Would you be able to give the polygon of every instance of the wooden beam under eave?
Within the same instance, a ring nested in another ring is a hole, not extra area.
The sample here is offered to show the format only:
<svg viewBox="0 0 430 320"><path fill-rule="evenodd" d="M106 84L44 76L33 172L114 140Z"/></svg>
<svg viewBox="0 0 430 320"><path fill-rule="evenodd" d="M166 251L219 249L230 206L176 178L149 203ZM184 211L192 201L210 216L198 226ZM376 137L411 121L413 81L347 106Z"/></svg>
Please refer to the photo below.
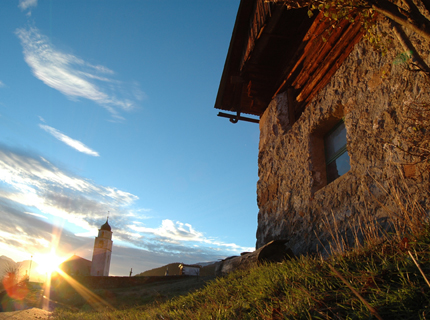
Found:
<svg viewBox="0 0 430 320"><path fill-rule="evenodd" d="M308 80L306 86L302 88L301 92L296 98L298 102L305 101L309 101L308 97L316 94L318 88L323 88L317 85L325 79L325 85L331 77L337 70L352 50L357 42L360 40L363 35L360 23L351 24L328 53L317 69L314 73L312 78Z"/></svg>
<svg viewBox="0 0 430 320"><path fill-rule="evenodd" d="M305 83L309 82L309 79L313 79L315 74L319 68L326 63L327 57L331 56L338 45L345 33L345 28L349 27L346 20L340 24L340 28L335 28L329 36L327 34L327 28L331 28L329 19L325 18L325 20L315 32L312 39L309 42L303 54L304 58L303 63L304 66L299 74L291 85L295 87L303 88ZM322 38L325 36L327 37L326 41Z"/></svg>
<svg viewBox="0 0 430 320"><path fill-rule="evenodd" d="M254 46L251 48L247 47L245 55L243 60L241 64L241 71L247 63L255 61L259 61L261 55L266 49L268 45L273 31L281 18L283 13L287 8L283 5L278 4L273 6L273 10L269 10L271 14L270 18L266 23L261 29L256 39L254 39ZM250 41L248 39L248 47Z"/></svg>
<svg viewBox="0 0 430 320"><path fill-rule="evenodd" d="M355 31L357 31L354 37L351 41L351 45L345 49L339 57L332 69L333 69L333 73L327 73L321 78L320 82L315 85L313 89L308 96L304 99L305 105L311 102L312 100L318 92L320 90L327 85L330 80L332 76L346 59L352 51L354 47L362 38L364 34L361 30L361 26L358 26Z"/></svg>
<svg viewBox="0 0 430 320"><path fill-rule="evenodd" d="M308 18L307 9L289 10L284 6L276 6L272 12L272 16L268 21L261 36L257 41L254 49L246 62L241 69L243 75L248 79L252 81L252 88L248 91L253 92L253 96L263 101L268 105L277 89L284 79L285 69L292 65L293 61L301 56L296 52L301 49L303 39L306 35L308 30L312 25L315 18Z"/></svg>
<svg viewBox="0 0 430 320"><path fill-rule="evenodd" d="M322 12L320 12L303 39L302 43L306 45L301 49L300 56L295 64L291 69L285 79L291 79L295 80L303 72L303 68L307 65L306 63L309 53L318 55L322 48L321 43L314 40L321 38L321 29L324 30L329 26L329 20L323 16Z"/></svg>
<svg viewBox="0 0 430 320"><path fill-rule="evenodd" d="M249 25L248 36L246 42L245 48L240 64L240 71L245 64L251 57L254 53L254 49L264 29L265 29L267 20L272 20L270 19L271 13L271 6L275 5L261 0L256 0L253 13L250 19Z"/></svg>
<svg viewBox="0 0 430 320"><path fill-rule="evenodd" d="M287 87L291 86L291 80L289 80L287 76L296 64L296 62L302 58L304 49L308 42L308 33L315 25L317 14L311 18L308 17L306 8L287 10L285 12L289 19L283 19L289 21L288 24L280 22L277 32L273 34L272 39L279 39L279 44L275 47L282 47L282 50L275 50L275 54L277 54L277 63L274 67L277 74L276 79L272 83L272 98L277 92L287 78L286 85L282 90L284 92ZM271 59L266 56L266 60Z"/></svg>
<svg viewBox="0 0 430 320"><path fill-rule="evenodd" d="M308 67L309 56L314 55L318 56L318 52L322 49L322 45L319 43L315 43L315 39L321 34L320 28L326 29L329 24L329 20L324 17L322 13L315 15L313 19L309 19L310 25L305 19L299 29L305 29L307 30L300 42L295 45L295 53L288 59L281 69L283 70L281 77L277 80L279 84L271 99L273 99L278 94L293 86L294 81L303 74L304 68ZM300 93L301 85L296 84L295 89L296 94Z"/></svg>

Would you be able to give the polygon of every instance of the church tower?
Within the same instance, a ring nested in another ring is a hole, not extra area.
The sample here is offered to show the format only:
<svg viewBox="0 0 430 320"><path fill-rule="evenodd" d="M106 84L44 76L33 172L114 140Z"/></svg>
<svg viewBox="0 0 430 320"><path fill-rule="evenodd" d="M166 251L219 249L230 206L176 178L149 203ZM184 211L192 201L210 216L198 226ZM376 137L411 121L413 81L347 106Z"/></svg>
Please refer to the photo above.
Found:
<svg viewBox="0 0 430 320"><path fill-rule="evenodd" d="M91 276L109 276L109 272L113 241L111 240L113 233L107 219L106 223L102 225L99 231L98 235L95 239L91 270Z"/></svg>

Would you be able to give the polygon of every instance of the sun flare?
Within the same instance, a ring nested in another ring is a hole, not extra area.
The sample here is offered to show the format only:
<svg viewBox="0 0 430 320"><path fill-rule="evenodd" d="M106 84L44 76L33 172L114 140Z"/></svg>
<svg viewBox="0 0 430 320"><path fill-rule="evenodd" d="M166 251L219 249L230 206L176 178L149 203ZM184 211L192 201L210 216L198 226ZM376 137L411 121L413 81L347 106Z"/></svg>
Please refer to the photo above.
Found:
<svg viewBox="0 0 430 320"><path fill-rule="evenodd" d="M63 261L64 259L58 256L55 252L56 251L51 251L50 253L42 254L35 256L34 259L38 266L37 267L36 271L40 273L41 274L50 274L55 271L57 271L59 266Z"/></svg>

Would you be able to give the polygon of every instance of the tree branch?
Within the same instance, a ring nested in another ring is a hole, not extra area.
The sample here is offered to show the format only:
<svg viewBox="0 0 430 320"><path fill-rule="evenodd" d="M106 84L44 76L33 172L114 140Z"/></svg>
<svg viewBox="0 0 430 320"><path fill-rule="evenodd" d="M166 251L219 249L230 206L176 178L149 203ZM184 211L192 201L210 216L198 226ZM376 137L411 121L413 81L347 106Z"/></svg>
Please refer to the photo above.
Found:
<svg viewBox="0 0 430 320"><path fill-rule="evenodd" d="M420 0L420 1L424 6L430 15L430 2L426 0L427 1L422 1Z"/></svg>
<svg viewBox="0 0 430 320"><path fill-rule="evenodd" d="M426 20L421 25L417 25L409 21L407 17L400 13L398 7L392 3L386 0L379 0L373 1L369 0L369 3L372 4L372 8L376 11L384 15L399 24L411 30L430 41L430 22L423 16L419 12L420 20L423 18Z"/></svg>
<svg viewBox="0 0 430 320"><path fill-rule="evenodd" d="M414 24L419 25L423 25L425 26L427 22L428 24L428 19L423 15L421 13L415 3L411 0L402 0L406 5L408 8L407 16ZM429 29L430 25L427 25Z"/></svg>
<svg viewBox="0 0 430 320"><path fill-rule="evenodd" d="M424 61L418 53L416 49L399 24L393 21L390 21L392 27L394 32L398 39L404 50L407 51L411 52L412 58L413 58L413 62L417 65L420 70L427 74L427 76L430 76L430 68Z"/></svg>

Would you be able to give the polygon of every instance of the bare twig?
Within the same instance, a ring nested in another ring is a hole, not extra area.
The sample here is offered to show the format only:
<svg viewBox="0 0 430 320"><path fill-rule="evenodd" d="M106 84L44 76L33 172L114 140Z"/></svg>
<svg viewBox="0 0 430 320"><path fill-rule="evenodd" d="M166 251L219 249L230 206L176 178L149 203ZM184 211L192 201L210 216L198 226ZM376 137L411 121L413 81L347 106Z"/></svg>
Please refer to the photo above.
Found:
<svg viewBox="0 0 430 320"><path fill-rule="evenodd" d="M422 270L420 266L413 256L409 250L408 251L408 252L413 261L419 270L426 282L429 287L430 287L430 283L429 281Z"/></svg>
<svg viewBox="0 0 430 320"><path fill-rule="evenodd" d="M334 267L329 264L327 264L328 266L343 283L353 292L375 317L380 320L383 320L374 308L354 289L346 280Z"/></svg>

